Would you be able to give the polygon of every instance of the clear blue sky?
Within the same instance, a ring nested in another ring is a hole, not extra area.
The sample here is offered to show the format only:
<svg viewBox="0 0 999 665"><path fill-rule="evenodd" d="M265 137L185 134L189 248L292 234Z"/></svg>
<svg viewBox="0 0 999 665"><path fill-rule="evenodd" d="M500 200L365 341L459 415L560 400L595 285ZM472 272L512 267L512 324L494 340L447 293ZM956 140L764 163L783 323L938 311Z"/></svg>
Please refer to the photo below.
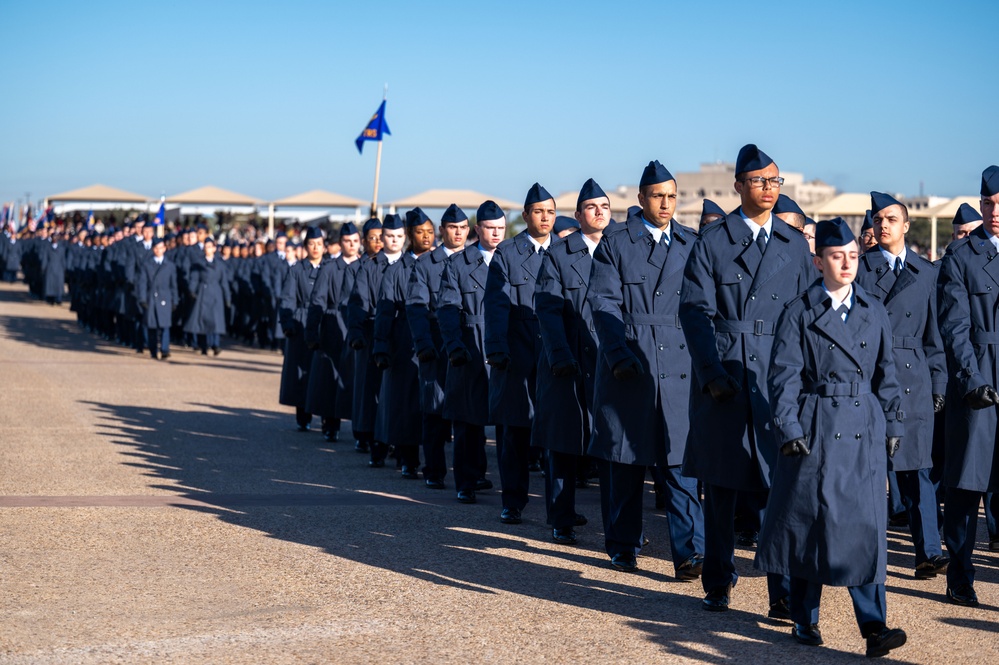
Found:
<svg viewBox="0 0 999 665"><path fill-rule="evenodd" d="M384 144L381 202L433 188L469 188L519 201L535 180L556 194L594 177L606 188L635 183L648 159L658 159L674 172L694 170L704 161L733 160L741 144L754 141L783 167L852 191L882 190L916 195L921 180L928 195L977 194L981 169L999 160L996 34L999 2L982 1L816 3L742 0L737 2L298 2L61 2L0 0L0 199L33 198L99 182L152 196L212 184L269 200L318 187L369 200L376 157L372 142L359 157L353 142L378 106L384 82L389 84L387 118L393 133Z"/></svg>

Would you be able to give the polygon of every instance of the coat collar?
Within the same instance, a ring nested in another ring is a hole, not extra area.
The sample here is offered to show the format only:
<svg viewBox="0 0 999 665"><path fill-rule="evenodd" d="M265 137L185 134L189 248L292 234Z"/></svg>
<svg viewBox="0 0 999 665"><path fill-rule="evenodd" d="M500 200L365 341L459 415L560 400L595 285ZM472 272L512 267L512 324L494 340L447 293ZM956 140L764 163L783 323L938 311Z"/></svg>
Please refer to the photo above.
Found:
<svg viewBox="0 0 999 665"><path fill-rule="evenodd" d="M853 284L853 303L847 321L843 322L832 308L830 297L826 294L822 279L820 278L806 290L805 295L810 309L817 311L817 315L812 324L816 330L841 347L844 351L859 367L863 359L856 341L859 333L867 328L871 317L870 310L872 299L855 280Z"/></svg>

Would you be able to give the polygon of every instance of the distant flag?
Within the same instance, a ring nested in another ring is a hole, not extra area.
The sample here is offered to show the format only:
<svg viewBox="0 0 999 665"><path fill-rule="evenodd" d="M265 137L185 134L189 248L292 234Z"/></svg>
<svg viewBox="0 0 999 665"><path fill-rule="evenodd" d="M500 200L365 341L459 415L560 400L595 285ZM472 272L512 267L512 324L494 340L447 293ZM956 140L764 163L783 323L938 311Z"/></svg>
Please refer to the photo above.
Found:
<svg viewBox="0 0 999 665"><path fill-rule="evenodd" d="M385 119L385 112L386 100L383 99L381 104L365 128L358 137L355 142L359 153L363 154L363 145L365 141L381 141L384 134L392 135Z"/></svg>
<svg viewBox="0 0 999 665"><path fill-rule="evenodd" d="M165 222L165 197L161 196L161 200L159 208L153 226L163 226Z"/></svg>
<svg viewBox="0 0 999 665"><path fill-rule="evenodd" d="M93 230L94 226L94 216L92 208L91 208L88 214L87 223L86 227L88 231Z"/></svg>

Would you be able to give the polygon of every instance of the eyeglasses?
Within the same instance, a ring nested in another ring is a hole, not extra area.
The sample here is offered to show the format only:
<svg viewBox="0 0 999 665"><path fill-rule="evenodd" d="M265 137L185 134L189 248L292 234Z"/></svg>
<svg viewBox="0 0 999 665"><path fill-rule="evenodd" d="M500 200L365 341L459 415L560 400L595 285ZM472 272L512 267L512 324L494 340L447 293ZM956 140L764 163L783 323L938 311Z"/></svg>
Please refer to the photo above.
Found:
<svg viewBox="0 0 999 665"><path fill-rule="evenodd" d="M785 178L781 177L764 178L764 177L757 176L755 177L745 178L742 182L750 184L750 187L756 189L763 188L765 183L769 184L771 188L780 188L784 183Z"/></svg>

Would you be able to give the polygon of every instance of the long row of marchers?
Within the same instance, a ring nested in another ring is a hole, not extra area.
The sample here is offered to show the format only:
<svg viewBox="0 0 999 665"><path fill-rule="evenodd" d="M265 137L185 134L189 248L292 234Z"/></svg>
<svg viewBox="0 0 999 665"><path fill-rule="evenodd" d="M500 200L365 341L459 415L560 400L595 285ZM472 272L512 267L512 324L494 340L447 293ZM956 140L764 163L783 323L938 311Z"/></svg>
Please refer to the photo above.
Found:
<svg viewBox="0 0 999 665"><path fill-rule="evenodd" d="M599 476L606 548L614 569L634 572L643 541L641 506L646 472L653 476L657 508L667 510L677 580L703 579L706 610L724 611L735 583L734 544L760 545L774 619L794 619L793 635L801 644L821 644L816 612L795 580L850 586L869 655L882 655L906 640L882 621L862 622L866 605L883 607L885 518L910 523L916 550L915 578L929 579L949 569L939 543L945 487L993 490L995 472L969 487L959 469L944 479L944 459L952 446L941 431L948 364L937 323L938 266L902 249L904 276L891 268L892 211L908 214L901 202L875 192L862 236L855 301L889 308L896 367L894 411L906 425L898 458L882 455L874 492L842 514L816 509L803 533L818 534L818 570L777 563L768 536L786 545L788 536L766 522L768 492L795 456L839 464L823 446L840 447L841 436L868 444L871 431L886 432L882 410L852 423L839 404L861 406L883 366L856 361L859 348L878 342L857 329L839 340L848 350L844 369L867 380L814 384L789 398L806 436L792 440L766 377L780 364L777 320L787 304L824 285L814 234L837 237L827 221L814 230L794 202L781 195L778 168L762 151L747 145L739 155L736 186L743 204L729 215L707 200L698 233L670 221L676 202L675 179L658 161L644 169L638 205L624 222L613 222L605 194L592 179L583 185L573 218L557 217L553 198L536 183L525 200L526 231L506 240L506 217L490 200L476 211L475 241L469 241L467 215L452 204L436 226L421 209L370 220L360 229L348 222L327 238L315 227L290 242L285 236L249 246L231 241L220 249L204 224L159 239L142 218L97 236L44 229L19 235L7 230L0 246L0 265L8 282L21 269L33 295L60 304L68 284L72 308L85 328L156 358L170 358L170 341L218 355L221 335L285 351L279 402L295 408L298 429L306 433L317 415L327 440L337 439L341 420L350 420L356 450L370 455L369 466L382 468L391 454L404 479L422 479L429 490L446 488L445 442L454 440L453 478L460 503L471 503L493 484L486 478L485 425L495 425L505 524L521 523L531 470L545 473L546 514L554 542L571 546L586 518L575 512L575 490ZM957 604L976 605L968 544L947 542L951 555L962 557L961 577L948 578L948 598ZM831 552L851 558L836 541L877 550L866 574L844 574ZM955 240L975 245L982 217L965 205L954 220ZM820 432L806 422L810 389L829 401ZM999 550L991 494L986 501L991 550ZM879 531L874 543L858 542L865 516ZM818 502L845 499L812 486ZM989 170L983 176L983 212L990 198ZM867 462L850 474L871 476ZM854 478L849 493L868 488ZM873 600L857 590L875 588Z"/></svg>

